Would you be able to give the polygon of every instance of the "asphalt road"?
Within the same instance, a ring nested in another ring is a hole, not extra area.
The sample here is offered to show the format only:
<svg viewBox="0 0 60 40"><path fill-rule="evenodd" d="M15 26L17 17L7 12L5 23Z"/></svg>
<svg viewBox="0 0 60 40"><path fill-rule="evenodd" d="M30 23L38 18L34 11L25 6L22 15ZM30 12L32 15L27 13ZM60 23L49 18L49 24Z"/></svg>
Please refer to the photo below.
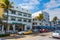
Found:
<svg viewBox="0 0 60 40"><path fill-rule="evenodd" d="M0 38L1 40L60 40L60 39L57 39L57 38L52 38L51 34L52 35L52 32L49 32L49 33L36 33L36 34L31 34L31 35L24 35L24 37L21 37L21 35L16 36L16 38L14 37L11 38L9 37L9 38L2 39ZM9 39L10 38L10 39Z"/></svg>

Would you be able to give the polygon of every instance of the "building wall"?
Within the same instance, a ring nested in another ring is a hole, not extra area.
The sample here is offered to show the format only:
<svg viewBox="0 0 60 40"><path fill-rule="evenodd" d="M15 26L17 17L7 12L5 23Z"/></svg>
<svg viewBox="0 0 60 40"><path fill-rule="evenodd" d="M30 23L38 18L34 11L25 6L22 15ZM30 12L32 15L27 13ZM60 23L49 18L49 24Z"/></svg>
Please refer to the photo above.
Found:
<svg viewBox="0 0 60 40"><path fill-rule="evenodd" d="M10 24L15 25L13 24L17 25L20 24L18 25L24 25L24 30L27 30L27 27L30 27L31 30L32 28L31 18L32 20L31 15L31 13L30 12L25 10L21 8L12 8L8 10L8 24ZM4 18L3 22L7 22L6 15L7 17L7 12L4 13ZM19 26L21 27L23 26ZM19 11L19 9L20 9L20 10Z"/></svg>
<svg viewBox="0 0 60 40"><path fill-rule="evenodd" d="M32 19L36 19L31 21L36 24L32 25L34 26L50 26L49 21L49 14L47 12L41 11L39 12L35 12L37 13L32 14ZM42 13L44 17L43 20L40 21L35 18L40 14Z"/></svg>

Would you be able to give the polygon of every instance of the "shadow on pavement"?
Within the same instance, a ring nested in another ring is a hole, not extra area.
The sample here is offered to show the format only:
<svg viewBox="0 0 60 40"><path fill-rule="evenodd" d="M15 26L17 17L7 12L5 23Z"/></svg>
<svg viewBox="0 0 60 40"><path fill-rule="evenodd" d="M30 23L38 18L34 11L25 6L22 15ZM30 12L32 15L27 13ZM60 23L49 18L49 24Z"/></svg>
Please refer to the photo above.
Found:
<svg viewBox="0 0 60 40"><path fill-rule="evenodd" d="M39 36L40 33L35 33L33 34L31 35L33 36Z"/></svg>
<svg viewBox="0 0 60 40"><path fill-rule="evenodd" d="M22 38L26 37L24 35L21 35L17 36L12 36L4 38L5 39L13 39Z"/></svg>

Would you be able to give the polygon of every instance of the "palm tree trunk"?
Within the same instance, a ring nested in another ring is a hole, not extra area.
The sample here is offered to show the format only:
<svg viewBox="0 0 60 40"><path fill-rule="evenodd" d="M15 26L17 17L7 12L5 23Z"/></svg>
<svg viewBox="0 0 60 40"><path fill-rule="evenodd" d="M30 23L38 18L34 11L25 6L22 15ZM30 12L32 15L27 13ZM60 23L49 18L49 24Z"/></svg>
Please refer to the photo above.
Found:
<svg viewBox="0 0 60 40"><path fill-rule="evenodd" d="M9 27L8 22L8 16L9 18L8 13L8 8L7 10L7 29L9 32L9 28L8 27Z"/></svg>

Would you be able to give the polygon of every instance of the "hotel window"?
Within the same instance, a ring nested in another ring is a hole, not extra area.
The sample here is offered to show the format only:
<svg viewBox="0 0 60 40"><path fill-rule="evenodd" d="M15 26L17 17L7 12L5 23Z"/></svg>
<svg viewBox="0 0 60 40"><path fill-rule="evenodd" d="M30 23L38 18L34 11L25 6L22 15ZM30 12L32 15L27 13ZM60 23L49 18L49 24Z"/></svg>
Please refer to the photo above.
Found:
<svg viewBox="0 0 60 40"><path fill-rule="evenodd" d="M18 18L18 21L22 21L22 18Z"/></svg>
<svg viewBox="0 0 60 40"><path fill-rule="evenodd" d="M11 11L12 14L16 14L16 11L12 10Z"/></svg>
<svg viewBox="0 0 60 40"><path fill-rule="evenodd" d="M31 19L29 19L28 22L31 22Z"/></svg>
<svg viewBox="0 0 60 40"><path fill-rule="evenodd" d="M33 23L33 25L37 25L37 23Z"/></svg>
<svg viewBox="0 0 60 40"><path fill-rule="evenodd" d="M34 22L34 19L33 20Z"/></svg>
<svg viewBox="0 0 60 40"><path fill-rule="evenodd" d="M16 18L15 17L11 17L11 20L14 21L15 21Z"/></svg>
<svg viewBox="0 0 60 40"><path fill-rule="evenodd" d="M28 14L28 17L31 17L31 14Z"/></svg>
<svg viewBox="0 0 60 40"><path fill-rule="evenodd" d="M27 15L28 14L24 13L23 16L27 17Z"/></svg>
<svg viewBox="0 0 60 40"><path fill-rule="evenodd" d="M27 22L27 19L22 20L25 22Z"/></svg>
<svg viewBox="0 0 60 40"><path fill-rule="evenodd" d="M42 25L41 22L40 25Z"/></svg>
<svg viewBox="0 0 60 40"><path fill-rule="evenodd" d="M37 21L38 20L34 18L33 21Z"/></svg>
<svg viewBox="0 0 60 40"><path fill-rule="evenodd" d="M5 10L3 11L6 13L9 11Z"/></svg>
<svg viewBox="0 0 60 40"><path fill-rule="evenodd" d="M22 16L22 12L18 12L18 15Z"/></svg>
<svg viewBox="0 0 60 40"><path fill-rule="evenodd" d="M5 15L3 15L3 20L7 20L7 16Z"/></svg>

